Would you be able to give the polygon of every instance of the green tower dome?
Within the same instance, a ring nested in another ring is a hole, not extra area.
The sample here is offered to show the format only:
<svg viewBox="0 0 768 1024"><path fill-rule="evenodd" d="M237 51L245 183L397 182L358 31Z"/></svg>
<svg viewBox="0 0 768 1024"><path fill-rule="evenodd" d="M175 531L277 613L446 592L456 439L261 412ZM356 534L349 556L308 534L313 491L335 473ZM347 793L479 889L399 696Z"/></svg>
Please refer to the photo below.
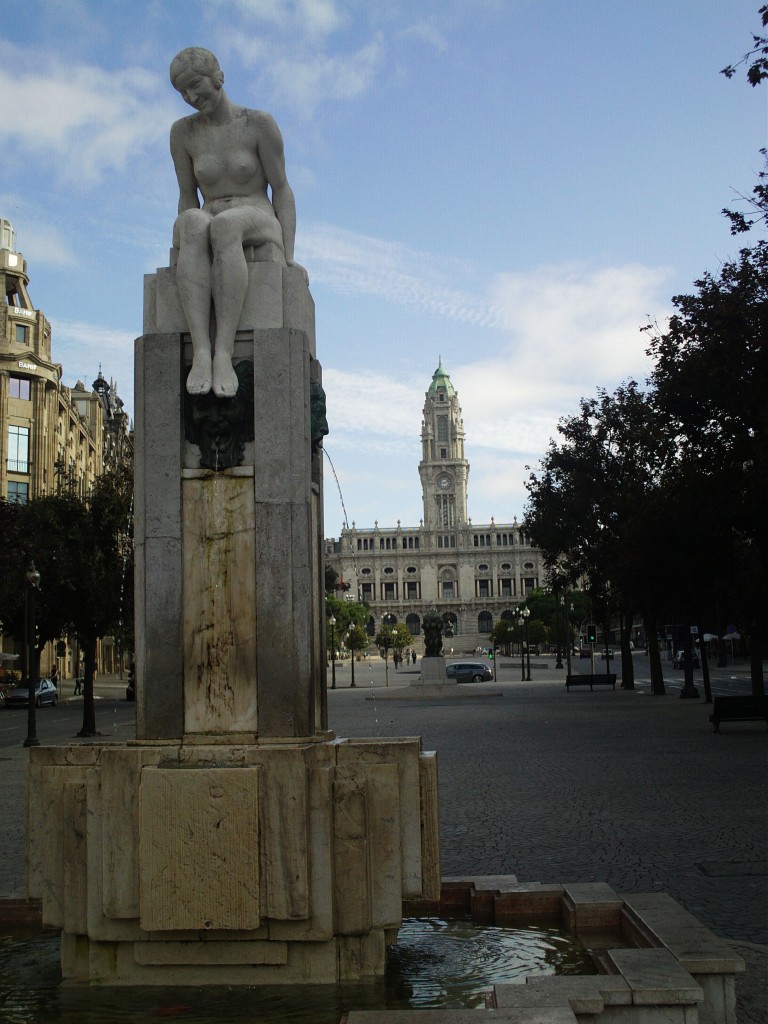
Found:
<svg viewBox="0 0 768 1024"><path fill-rule="evenodd" d="M455 390L448 374L443 366L441 357L439 357L439 364L433 375L432 381L427 394L436 394L438 390L443 389L448 397L455 394Z"/></svg>

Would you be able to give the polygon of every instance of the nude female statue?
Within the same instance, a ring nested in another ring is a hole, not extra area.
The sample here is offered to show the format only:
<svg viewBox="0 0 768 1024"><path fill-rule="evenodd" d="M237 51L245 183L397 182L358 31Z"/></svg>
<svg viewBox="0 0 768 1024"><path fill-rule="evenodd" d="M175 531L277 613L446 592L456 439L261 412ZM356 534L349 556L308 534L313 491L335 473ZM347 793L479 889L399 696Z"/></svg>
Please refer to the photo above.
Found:
<svg viewBox="0 0 768 1024"><path fill-rule="evenodd" d="M170 80L185 101L199 112L179 120L171 127L170 146L180 191L178 214L173 233L174 246L179 250L176 279L193 346L193 363L186 383L189 394L204 395L212 390L217 397L233 397L239 383L232 364L235 336L248 285L248 272L243 245L263 246L263 258L295 265L293 258L296 219L294 196L285 174L283 139L271 115L234 104L223 89L224 76L216 58L208 49L188 48L177 54L170 66ZM209 334L211 302L216 312L216 333L213 348Z"/></svg>

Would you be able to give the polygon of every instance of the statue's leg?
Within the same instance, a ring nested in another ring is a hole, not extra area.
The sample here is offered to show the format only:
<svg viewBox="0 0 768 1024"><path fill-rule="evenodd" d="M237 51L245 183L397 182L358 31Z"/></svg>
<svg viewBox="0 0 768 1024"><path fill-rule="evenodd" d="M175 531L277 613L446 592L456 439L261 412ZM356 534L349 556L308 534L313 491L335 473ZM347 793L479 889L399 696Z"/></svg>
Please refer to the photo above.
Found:
<svg viewBox="0 0 768 1024"><path fill-rule="evenodd" d="M191 394L207 394L211 389L213 382L210 325L211 302L210 215L200 210L187 210L178 217L174 230L174 241L179 250L176 272L176 279L182 306L191 336L193 351L193 362L187 381L187 391Z"/></svg>
<svg viewBox="0 0 768 1024"><path fill-rule="evenodd" d="M216 338L213 359L213 392L220 397L232 397L237 393L238 383L232 364L235 336L248 288L248 269L243 248L243 238L251 222L250 211L246 208L239 208L219 213L211 224L211 242L213 250L212 277L212 289L214 306L216 313Z"/></svg>

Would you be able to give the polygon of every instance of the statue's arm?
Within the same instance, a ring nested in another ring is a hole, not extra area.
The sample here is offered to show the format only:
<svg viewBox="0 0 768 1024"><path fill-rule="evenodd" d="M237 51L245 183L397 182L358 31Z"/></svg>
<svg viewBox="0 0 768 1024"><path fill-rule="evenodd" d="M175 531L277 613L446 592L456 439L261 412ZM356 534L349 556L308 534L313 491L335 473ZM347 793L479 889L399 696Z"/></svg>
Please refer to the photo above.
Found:
<svg viewBox="0 0 768 1024"><path fill-rule="evenodd" d="M273 207L282 230L285 259L289 264L293 263L296 225L295 197L286 177L283 138L276 123L270 115L262 114L259 135L259 155L266 178L271 188Z"/></svg>
<svg viewBox="0 0 768 1024"><path fill-rule="evenodd" d="M179 196L178 213L191 209L200 208L200 201L197 182L195 178L192 159L185 144L185 126L183 121L179 121L172 126L170 136L170 148L179 187Z"/></svg>

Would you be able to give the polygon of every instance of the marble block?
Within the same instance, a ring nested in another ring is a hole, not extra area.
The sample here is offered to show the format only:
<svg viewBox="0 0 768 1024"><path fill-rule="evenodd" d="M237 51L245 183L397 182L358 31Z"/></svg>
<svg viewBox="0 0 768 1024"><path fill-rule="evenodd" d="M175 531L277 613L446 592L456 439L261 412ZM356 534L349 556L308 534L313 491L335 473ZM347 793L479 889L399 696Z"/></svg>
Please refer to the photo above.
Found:
<svg viewBox="0 0 768 1024"><path fill-rule="evenodd" d="M218 768L194 769L149 767L142 770L139 797L139 854L141 879L140 926L148 932L181 930L256 929L261 925L259 889L259 768Z"/></svg>

